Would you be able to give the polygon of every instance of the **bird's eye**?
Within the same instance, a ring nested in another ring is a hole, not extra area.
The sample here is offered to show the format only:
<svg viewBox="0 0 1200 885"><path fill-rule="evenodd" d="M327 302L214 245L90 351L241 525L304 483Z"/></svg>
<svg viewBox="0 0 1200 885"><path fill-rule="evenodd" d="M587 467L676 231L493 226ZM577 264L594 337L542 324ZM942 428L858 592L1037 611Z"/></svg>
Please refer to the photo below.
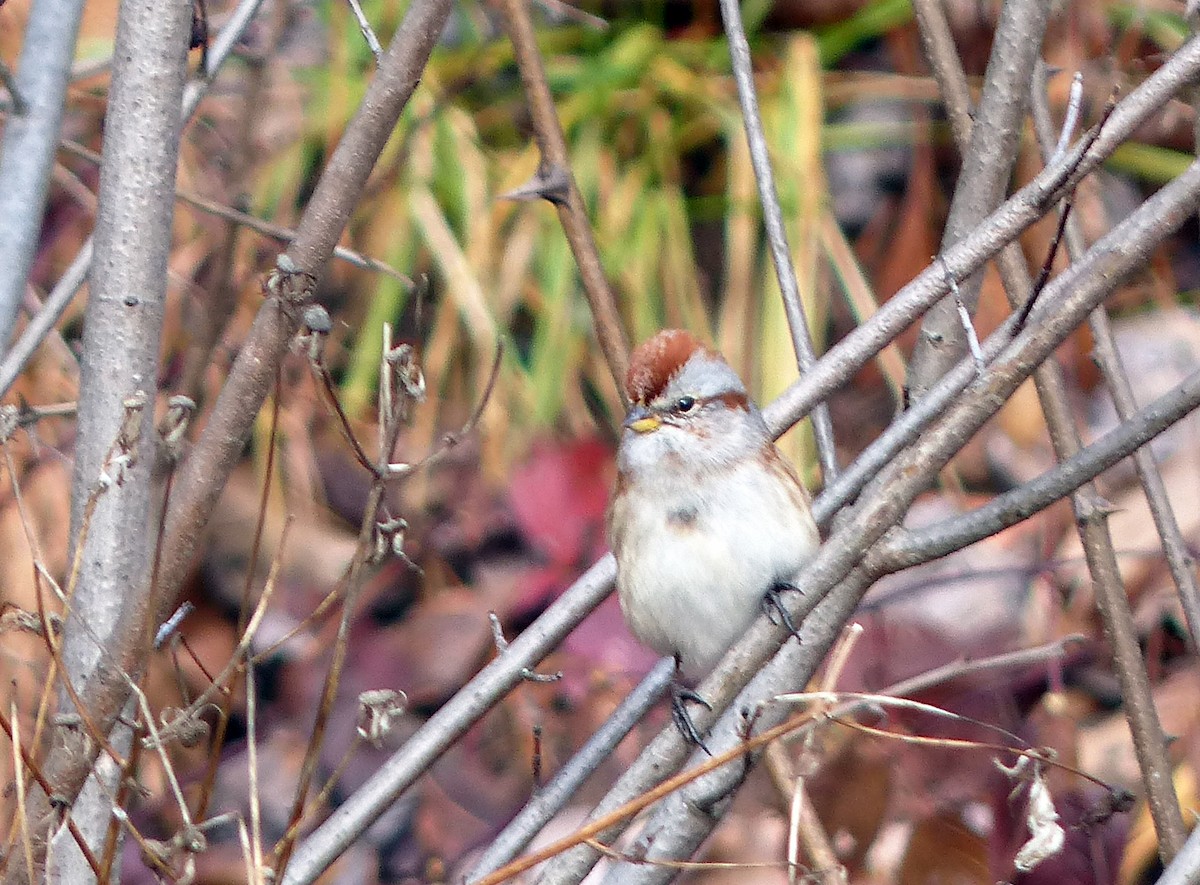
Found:
<svg viewBox="0 0 1200 885"><path fill-rule="evenodd" d="M684 396L677 400L676 405L676 409L680 412L688 412L694 408L696 401L692 396Z"/></svg>

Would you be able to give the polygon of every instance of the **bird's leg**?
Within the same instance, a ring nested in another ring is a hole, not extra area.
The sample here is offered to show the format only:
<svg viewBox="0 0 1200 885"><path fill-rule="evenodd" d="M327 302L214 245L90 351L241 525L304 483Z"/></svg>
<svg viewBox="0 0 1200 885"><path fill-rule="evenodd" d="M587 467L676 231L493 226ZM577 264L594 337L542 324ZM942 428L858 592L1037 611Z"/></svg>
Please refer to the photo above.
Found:
<svg viewBox="0 0 1200 885"><path fill-rule="evenodd" d="M686 707L686 702L690 701L701 705L711 711L712 707L702 696L676 679L671 682L670 688L672 721L686 742L701 748L710 756L712 755L702 738ZM676 656L676 665L678 672L679 660Z"/></svg>
<svg viewBox="0 0 1200 885"><path fill-rule="evenodd" d="M791 634L800 642L800 635L782 599L782 593L786 591L802 592L799 588L787 582L777 582L766 591L762 603L763 609L772 624L782 623ZM775 619L778 614L779 622Z"/></svg>

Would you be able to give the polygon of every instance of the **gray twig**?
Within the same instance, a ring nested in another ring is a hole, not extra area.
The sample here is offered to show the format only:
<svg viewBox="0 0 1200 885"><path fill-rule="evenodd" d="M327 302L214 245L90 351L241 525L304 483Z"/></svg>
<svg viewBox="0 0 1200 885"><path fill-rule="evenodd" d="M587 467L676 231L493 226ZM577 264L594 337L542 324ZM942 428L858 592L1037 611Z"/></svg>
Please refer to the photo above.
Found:
<svg viewBox="0 0 1200 885"><path fill-rule="evenodd" d="M982 375L985 368L985 362L971 316L964 302L956 280L949 273L944 261L938 258L946 275L950 290L961 325L969 347L969 352L975 364L978 375Z"/></svg>
<svg viewBox="0 0 1200 885"><path fill-rule="evenodd" d="M90 268L94 238L89 237L81 247L71 264L55 286L42 309L29 323L11 349L7 350L0 365L0 397L8 390L50 330L54 327L81 286ZM208 83L228 58L238 39L264 0L240 0L239 5L210 48L204 80L187 84L181 102L181 119L186 122L194 113L207 89ZM5 344L9 335L3 331L3 317L0 315L0 348ZM0 212L4 211L3 197L0 195ZM0 313L4 312L3 301L0 293ZM22 211L33 215L26 206ZM0 256L5 247L0 242ZM57 130L54 141L57 147Z"/></svg>
<svg viewBox="0 0 1200 885"><path fill-rule="evenodd" d="M802 374L810 371L815 361L815 354L794 268L775 183L755 88L750 50L742 22L738 0L721 0L721 11L730 51L731 61L751 157L763 212L764 224L792 338L798 368ZM822 402L815 405L811 413L813 432L825 484L834 481L839 471L832 425L827 404Z"/></svg>
<svg viewBox="0 0 1200 885"><path fill-rule="evenodd" d="M536 664L583 617L606 596L616 571L611 556L605 556L511 644L508 654L489 665L443 708L357 793L298 848L288 872L288 882L309 882L349 844L467 728L520 680L520 669ZM1040 216L1057 195L1094 168L1148 116L1200 70L1200 41L1189 42L1117 106L1101 134L1086 150L1077 144L1060 163L1044 172L1004 204L965 240L945 254L946 263L957 276L968 273ZM946 292L942 270L931 267L882 307L879 313L833 348L810 371L764 411L773 432L780 434L841 384L914 319L925 306ZM671 735L663 734L648 750L667 772L683 762L683 751L671 748ZM629 772L635 794L651 781L644 768ZM862 549L852 538L845 556L859 557ZM963 387L974 377L973 366L964 363ZM824 495L815 504L820 513Z"/></svg>
<svg viewBox="0 0 1200 885"><path fill-rule="evenodd" d="M363 11L358 0L347 0L357 22L361 32L369 47L375 59L377 67L382 64L383 56L383 49Z"/></svg>
<svg viewBox="0 0 1200 885"><path fill-rule="evenodd" d="M533 185L540 195L554 205L576 262L592 316L597 339L621 397L625 398L625 377L629 356L629 346L614 295L605 276L582 197L574 181L564 136L538 47L526 0L502 0L506 26L515 54L541 157L541 163Z"/></svg>
<svg viewBox="0 0 1200 885"><path fill-rule="evenodd" d="M49 181L65 107L66 92L84 0L41 0L31 8L14 77L7 84L18 114L8 119L0 145L0 349L7 349L38 244Z"/></svg>
<svg viewBox="0 0 1200 885"><path fill-rule="evenodd" d="M1082 101L1083 79L1081 72L1075 72L1069 94L1067 110L1058 140L1052 152L1044 159L1048 163L1053 162L1065 154L1080 117ZM1035 76L1034 80L1035 88L1040 95L1044 89L1045 77ZM1044 65L1039 59L1038 68L1042 69ZM1036 94L1033 101L1039 101ZM1044 94L1041 100L1044 102Z"/></svg>
<svg viewBox="0 0 1200 885"><path fill-rule="evenodd" d="M1168 567L1177 588L1194 647L1200 647L1200 593L1194 572L1194 560L1177 522L1153 453L1149 448L1135 451L1133 460L1140 481L1145 491L1151 514L1161 538ZM1132 416L1137 406L1131 383L1117 350L1107 313L1098 309L1089 320L1094 342L1094 354L1099 368L1112 396L1118 419L1124 422ZM1044 155L1054 130L1045 91L1040 90L1034 93L1032 107L1035 127ZM1071 218L1067 222L1064 234L1068 252L1074 260L1086 250L1084 235L1077 219ZM1034 82L1044 81L1044 76L1037 76ZM1044 64L1039 61L1039 68L1044 69Z"/></svg>
<svg viewBox="0 0 1200 885"><path fill-rule="evenodd" d="M980 223L957 245L941 253L955 278L963 279L1045 214L1046 209L1068 192L1133 133L1147 118L1200 74L1200 39L1193 38L1176 51L1168 61L1117 104L1099 134L1090 145L1077 144L1057 163L1051 164ZM849 334L763 411L769 425L777 434L788 428L843 384L947 290L941 268L928 268L887 301L870 321Z"/></svg>
<svg viewBox="0 0 1200 885"><path fill-rule="evenodd" d="M618 706L600 727L545 787L535 793L521 811L490 844L465 878L466 882L471 883L498 869L524 850L541 829L573 798L577 789L615 749L633 727L665 691L675 673L675 662L668 658L660 661L631 693Z"/></svg>
<svg viewBox="0 0 1200 885"><path fill-rule="evenodd" d="M502 655L508 651L509 642L504 635L502 626L499 618L495 612L489 612L489 620L493 635L494 644L497 650L498 655ZM529 667L523 667L520 672L521 678L526 681L546 683L558 681L563 678L562 670L549 674L541 674Z"/></svg>
<svg viewBox="0 0 1200 885"><path fill-rule="evenodd" d="M280 293L266 299L195 447L176 474L172 506L165 522L160 560L158 598L151 601L152 616L163 620L176 606L176 598L213 507L251 431L255 418L296 329L303 302L336 244L378 156L413 91L450 10L450 0L431 0L411 7L385 57L385 63L368 88L362 106L336 148L306 210L289 253L296 273L281 273ZM55 746L44 763L57 795L69 802L75 798L91 768L93 755ZM121 679L97 680L88 686L89 703L109 721L123 707L128 693ZM139 663L132 649L121 645L122 666L135 671ZM179 104L172 112L178 138ZM190 97L200 92L192 89L183 97L186 110ZM161 84L151 84L149 91L161 90Z"/></svg>

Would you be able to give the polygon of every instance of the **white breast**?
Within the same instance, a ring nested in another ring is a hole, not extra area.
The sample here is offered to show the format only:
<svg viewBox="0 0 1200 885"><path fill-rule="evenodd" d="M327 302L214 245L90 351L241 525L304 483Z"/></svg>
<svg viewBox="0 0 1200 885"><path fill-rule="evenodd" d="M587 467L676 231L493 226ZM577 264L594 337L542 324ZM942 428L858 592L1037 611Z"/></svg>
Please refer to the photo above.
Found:
<svg viewBox="0 0 1200 885"><path fill-rule="evenodd" d="M618 565L618 588L621 605L632 630L643 642L663 654L679 655L685 675L694 679L710 670L759 612L763 596L773 585L794 580L819 541L811 516L759 463L750 462L691 481L634 482L627 495L614 504L613 524L626 527L612 539Z"/></svg>

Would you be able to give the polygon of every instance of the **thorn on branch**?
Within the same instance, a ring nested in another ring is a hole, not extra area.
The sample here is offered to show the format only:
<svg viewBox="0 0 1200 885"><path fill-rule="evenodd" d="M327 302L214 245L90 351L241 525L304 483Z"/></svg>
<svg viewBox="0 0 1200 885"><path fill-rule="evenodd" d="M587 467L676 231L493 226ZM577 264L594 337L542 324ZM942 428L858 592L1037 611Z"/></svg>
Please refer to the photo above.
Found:
<svg viewBox="0 0 1200 885"><path fill-rule="evenodd" d="M543 161L533 178L517 188L501 195L500 199L516 201L530 201L538 199L544 199L557 206L567 206L570 190L570 177L566 168L556 163Z"/></svg>
<svg viewBox="0 0 1200 885"><path fill-rule="evenodd" d="M196 402L185 395L174 395L168 401L168 409L157 429L159 434L159 454L166 463L173 465L178 463L182 455L184 441L190 420L196 409Z"/></svg>
<svg viewBox="0 0 1200 885"><path fill-rule="evenodd" d="M190 601L184 601L176 610L157 630L153 643L154 649L160 649L163 645L176 631L184 619L194 610L195 606Z"/></svg>
<svg viewBox="0 0 1200 885"><path fill-rule="evenodd" d="M963 329L971 355L975 364L977 378L983 376L986 366L981 347L969 312L962 298L957 281L951 274L948 266L943 256L939 255L938 260L941 266L955 305L960 323Z"/></svg>
<svg viewBox="0 0 1200 885"><path fill-rule="evenodd" d="M1120 509L1110 501L1095 493L1081 493L1076 496L1076 520L1080 525L1101 522Z"/></svg>
<svg viewBox="0 0 1200 885"><path fill-rule="evenodd" d="M494 643L498 654L502 655L507 651L509 644L503 633L502 627L499 619L495 612L491 611L488 615L493 634ZM522 680L538 683L549 683L563 679L563 674L561 670L551 674L540 674L527 667L523 667L519 673Z"/></svg>
<svg viewBox="0 0 1200 885"><path fill-rule="evenodd" d="M289 255L284 253L277 256L275 267L267 275L263 284L264 296L274 297L290 305L297 306L307 303L315 296L316 276L301 269Z"/></svg>

